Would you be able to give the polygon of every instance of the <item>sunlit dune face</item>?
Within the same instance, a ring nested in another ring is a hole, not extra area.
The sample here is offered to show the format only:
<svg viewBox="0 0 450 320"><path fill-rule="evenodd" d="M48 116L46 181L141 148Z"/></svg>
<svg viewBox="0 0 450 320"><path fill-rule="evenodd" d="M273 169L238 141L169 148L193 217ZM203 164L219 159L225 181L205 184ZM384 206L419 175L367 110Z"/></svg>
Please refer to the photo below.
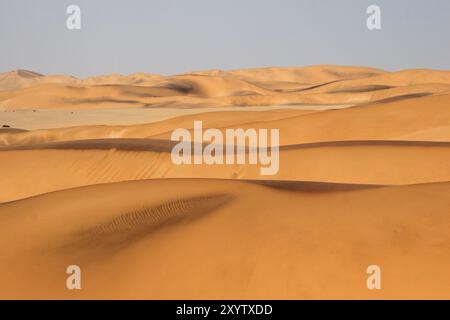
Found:
<svg viewBox="0 0 450 320"><path fill-rule="evenodd" d="M96 186L54 193L23 201L18 205L3 205L2 240L9 243L10 250L3 260L2 268L9 276L2 284L17 295L27 287L27 297L104 298L112 297L135 298L231 298L342 298L371 297L364 285L365 271L361 266L376 260L387 269L385 281L391 285L376 297L445 297L446 271L450 258L442 244L448 242L446 211L448 204L448 183L406 187L374 188L355 190L293 188L255 185L244 182L206 181L196 190L199 180L172 180L131 182ZM69 293L64 287L65 268L71 264L80 265L85 279L83 290ZM18 219L30 238L24 239L16 232ZM190 190L187 198L177 198L181 190ZM55 203L63 198L72 204L64 207ZM408 272L404 273L403 261L408 261ZM406 284L412 289L408 293L403 290ZM76 204L72 199L85 199ZM66 220L57 219L63 213ZM17 209L24 213L16 215ZM156 200L161 197L171 200Z"/></svg>

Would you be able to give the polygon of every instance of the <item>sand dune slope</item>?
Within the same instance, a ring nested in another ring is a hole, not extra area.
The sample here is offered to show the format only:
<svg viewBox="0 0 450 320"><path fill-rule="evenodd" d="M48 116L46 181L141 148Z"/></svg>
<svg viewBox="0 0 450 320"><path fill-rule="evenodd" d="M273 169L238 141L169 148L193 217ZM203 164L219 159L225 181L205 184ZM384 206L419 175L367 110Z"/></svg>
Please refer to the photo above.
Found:
<svg viewBox="0 0 450 320"><path fill-rule="evenodd" d="M449 124L450 114L450 95L439 95L437 96L418 97L405 100L375 103L343 109L307 113L271 121L255 121L231 126L235 128L275 128L280 130L280 141L282 145L329 141L360 140L400 140L408 140L411 135L419 140L432 141L450 141L450 136L445 129ZM166 139L170 138L171 130L162 134L150 136L154 138L161 138ZM205 119L204 127L209 127L208 118L196 117L200 120ZM183 126L189 128L193 128L193 120L189 127ZM160 124L152 124L153 127Z"/></svg>
<svg viewBox="0 0 450 320"><path fill-rule="evenodd" d="M0 151L0 187L3 191L0 196L0 202L15 200L53 191L93 184L145 179L178 178L252 179L263 179L293 181L310 181L383 185L395 185L450 181L450 143L434 143L381 141L375 142L367 141L323 143L287 146L280 149L279 172L271 176L261 176L261 168L268 166L252 165L173 165L170 153L173 144L169 142L138 139L134 140L107 139L105 140L92 140L18 147Z"/></svg>
<svg viewBox="0 0 450 320"><path fill-rule="evenodd" d="M1 298L44 298L266 298L367 298L374 299L397 298L449 298L450 256L448 252L450 219L448 215L450 184L446 183L343 192L309 193L281 190L234 181L224 181L166 180L133 182L95 186L54 193L0 206L0 239L6 245L0 264L2 287ZM378 264L383 270L383 291L371 291L366 288L366 267L372 264ZM82 272L82 290L75 292L64 289L66 278L65 269L72 264L80 265Z"/></svg>
<svg viewBox="0 0 450 320"><path fill-rule="evenodd" d="M280 129L280 145L285 145L332 141L361 140L402 140L425 141L450 141L449 127L450 109L450 95L435 95L437 96L418 97L405 100L368 104L345 109L316 111L306 110L274 110L245 112L233 111L198 113L180 116L175 115L167 120L138 125L115 125L103 126L96 125L33 131L11 134L3 134L0 130L0 145L17 145L88 139L123 138L142 138L169 139L174 128L183 128L192 129L195 121L202 121L204 128L218 128L224 130L228 128L255 128ZM98 121L112 121L116 118L106 118Z"/></svg>
<svg viewBox="0 0 450 320"><path fill-rule="evenodd" d="M49 129L42 129L27 131L22 134L3 134L2 128L0 131L0 146L5 146L34 144L63 141L90 139L127 138L147 138L152 136L156 137L169 138L172 131L176 128L185 128L189 129L193 127L194 121L202 121L205 128L244 127L249 124L260 122L259 127L269 126L272 121L283 119L294 118L317 111L304 110L275 109L264 111L234 111L195 113L187 115L179 116L169 114L167 120L159 121L152 121L150 114L150 122L136 125L126 125L124 117L120 114L117 116L111 115L102 119L102 117L97 117L91 121L106 122L122 122L122 125L87 125ZM50 120L54 123L58 123L58 121ZM33 121L32 117L29 122ZM4 133L11 133L6 131Z"/></svg>

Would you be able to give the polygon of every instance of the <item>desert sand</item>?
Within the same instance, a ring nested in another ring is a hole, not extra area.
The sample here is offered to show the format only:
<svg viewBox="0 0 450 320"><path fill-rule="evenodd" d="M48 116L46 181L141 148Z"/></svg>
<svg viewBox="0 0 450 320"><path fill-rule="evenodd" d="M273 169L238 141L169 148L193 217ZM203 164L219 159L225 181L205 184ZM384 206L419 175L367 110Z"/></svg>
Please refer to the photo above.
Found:
<svg viewBox="0 0 450 320"><path fill-rule="evenodd" d="M139 298L162 299L338 299L450 298L450 72L430 70L409 70L394 72L362 67L345 67L324 65L300 68L270 68L229 71L201 71L171 76L144 74L100 76L86 79L21 70L0 74L0 283L0 298L77 299ZM261 176L257 165L246 164L220 165L173 165L170 153L172 149L171 132L179 127L192 131L194 121L199 121L207 128L280 129L279 172L272 176ZM65 287L68 265L79 265L82 271L82 290L69 290ZM368 290L366 268L374 263L382 269L382 290Z"/></svg>

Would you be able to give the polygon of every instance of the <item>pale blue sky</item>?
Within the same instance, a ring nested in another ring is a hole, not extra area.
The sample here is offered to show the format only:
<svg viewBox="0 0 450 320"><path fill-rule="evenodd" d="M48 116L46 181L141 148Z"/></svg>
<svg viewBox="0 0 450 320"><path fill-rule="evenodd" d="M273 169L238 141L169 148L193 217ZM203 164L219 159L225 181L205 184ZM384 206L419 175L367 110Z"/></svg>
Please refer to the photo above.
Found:
<svg viewBox="0 0 450 320"><path fill-rule="evenodd" d="M276 66L300 66L318 64L363 65L393 70L416 68L450 69L450 0L197 0L0 0L0 72L23 68L47 74L69 74L82 77L116 72L126 74L137 72L172 74L194 70ZM382 9L383 30L370 32L366 27L366 8L372 4L378 4ZM78 4L82 10L82 31L69 31L66 27L66 7L71 4Z"/></svg>

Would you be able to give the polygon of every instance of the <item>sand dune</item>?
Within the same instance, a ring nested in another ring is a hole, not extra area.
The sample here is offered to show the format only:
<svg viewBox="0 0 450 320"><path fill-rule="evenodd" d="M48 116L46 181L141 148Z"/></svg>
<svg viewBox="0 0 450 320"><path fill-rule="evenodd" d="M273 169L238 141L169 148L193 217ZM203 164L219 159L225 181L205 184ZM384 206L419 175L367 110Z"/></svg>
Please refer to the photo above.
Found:
<svg viewBox="0 0 450 320"><path fill-rule="evenodd" d="M450 293L448 289L450 260L447 247L450 240L448 232L449 183L314 194L279 190L236 181L160 180L101 185L58 192L0 206L0 240L8 245L2 255L0 266L3 273L1 297L42 298L272 298L278 299L351 298L385 299L392 298L447 298ZM66 265L79 264L86 279L83 290L72 292L64 289ZM385 271L383 279L384 290L375 293L365 288L366 266L374 263L381 265Z"/></svg>
<svg viewBox="0 0 450 320"><path fill-rule="evenodd" d="M376 103L344 109L316 111L304 110L272 110L253 112L242 112L234 111L195 113L190 115L174 116L166 115L171 119L138 125L115 125L103 126L96 125L54 129L48 130L36 130L13 134L3 134L0 130L0 146L42 143L88 139L127 138L148 138L169 140L173 128L183 128L192 129L195 120L202 120L204 128L218 128L222 130L229 128L277 128L281 130L280 139L281 145L287 145L331 141L366 140L401 140L424 141L450 141L450 137L448 129L450 114L450 95L437 95L390 102ZM120 114L114 117L97 118L104 122L120 121ZM57 123L59 119L49 118L51 122ZM29 115L29 122L33 121L33 116Z"/></svg>
<svg viewBox="0 0 450 320"><path fill-rule="evenodd" d="M0 74L0 91L4 91L15 90L29 87L37 85L44 83L58 83L73 84L78 83L79 80L74 77L70 76L60 75L52 75L46 76L32 71L19 69L15 71Z"/></svg>
<svg viewBox="0 0 450 320"><path fill-rule="evenodd" d="M419 97L397 101L386 101L382 103L375 103L343 109L300 114L296 116L270 121L257 121L231 126L235 128L279 128L281 133L280 140L282 145L328 141L361 140L398 140L404 136L406 141L409 135L417 134L418 140L439 141L450 141L450 137L445 130L435 130L449 125L450 113L448 106L450 102L450 95L436 95L438 96ZM152 138L169 139L170 131L157 135L151 135ZM209 127L207 115L196 117L204 121L204 128ZM185 124L180 118L185 128L193 128L193 122ZM424 131L428 132L428 136L419 134Z"/></svg>
<svg viewBox="0 0 450 320"><path fill-rule="evenodd" d="M224 78L234 78L253 83L271 83L286 84L315 85L339 80L350 79L358 79L383 74L386 72L373 68L324 65L298 68L270 68L248 69L229 71L214 70L206 71L199 71L184 74L180 76L195 76L197 75ZM24 88L39 84L57 82L53 79L60 79L60 82L68 82L72 84L89 85L122 84L133 85L150 86L171 76L166 77L157 74L139 73L126 76L118 74L91 77L84 80L63 76L49 76L26 70L17 70L0 75L0 90L11 90Z"/></svg>
<svg viewBox="0 0 450 320"><path fill-rule="evenodd" d="M398 185L450 181L450 143L444 142L371 141L335 142L285 146L280 149L280 170L276 175L268 177L260 177L260 166L250 165L173 165L170 153L173 145L170 141L135 139L106 139L102 140L86 140L39 145L6 148L0 151L0 188L4 190L0 196L0 202L15 200L53 191L94 184L146 179L179 178L250 179L264 179L294 181L311 181L355 184Z"/></svg>
<svg viewBox="0 0 450 320"><path fill-rule="evenodd" d="M268 68L227 71L209 70L169 76L141 73L126 76L117 74L80 79L62 75L48 76L24 70L0 74L0 241L4 244L0 257L0 298L144 298L313 299L317 298L380 299L405 298L441 299L450 297L449 217L450 197L450 71L410 70L391 72L371 68L322 65L302 68ZM279 171L271 176L262 176L260 164L196 165L174 165L171 159L173 129L186 128L192 133L194 122L201 120L204 129L278 129L280 134ZM82 269L82 291L65 290L68 265L79 265ZM374 263L382 268L382 290L368 291L366 268Z"/></svg>
<svg viewBox="0 0 450 320"><path fill-rule="evenodd" d="M170 139L170 132L175 128L192 128L195 120L201 120L205 123L205 128L211 127L216 128L239 126L243 127L256 121L268 125L273 121L305 115L315 111L305 110L271 109L264 111L241 111L237 109L230 111L207 112L203 113L195 109L191 109L192 111L182 116L176 116L177 112L161 112L149 113L145 118L142 113L137 113L137 122L144 122L147 118L149 122L137 125L131 124L126 126L126 114L121 113L117 114L113 113L109 110L104 114L95 113L91 119L93 123L98 122L114 123L122 121L122 125L90 125L72 126L47 130L34 130L21 134L10 135L2 134L0 130L0 145L8 145L29 144L88 139L123 138L146 138L152 136L156 136ZM59 120L60 117L70 117L75 116L70 114L59 114L55 117L52 117L53 112L48 115L48 125L64 122ZM27 114L27 120L22 120L24 124L33 128L33 119L39 119L39 115ZM168 120L161 121L157 121L159 113ZM18 113L17 117L24 116Z"/></svg>
<svg viewBox="0 0 450 320"><path fill-rule="evenodd" d="M1 75L0 80L0 109L7 110L36 109L65 109L163 107L183 108L192 107L258 106L281 105L297 105L358 104L415 94L428 95L450 92L450 73L445 71L413 70L398 72L386 72L376 69L357 67L315 66L302 68L273 68L230 71L217 71L197 72L172 76L165 76L146 74L138 74L123 76L115 74L108 76L95 77L84 80L61 76L45 76L25 71L19 71Z"/></svg>

